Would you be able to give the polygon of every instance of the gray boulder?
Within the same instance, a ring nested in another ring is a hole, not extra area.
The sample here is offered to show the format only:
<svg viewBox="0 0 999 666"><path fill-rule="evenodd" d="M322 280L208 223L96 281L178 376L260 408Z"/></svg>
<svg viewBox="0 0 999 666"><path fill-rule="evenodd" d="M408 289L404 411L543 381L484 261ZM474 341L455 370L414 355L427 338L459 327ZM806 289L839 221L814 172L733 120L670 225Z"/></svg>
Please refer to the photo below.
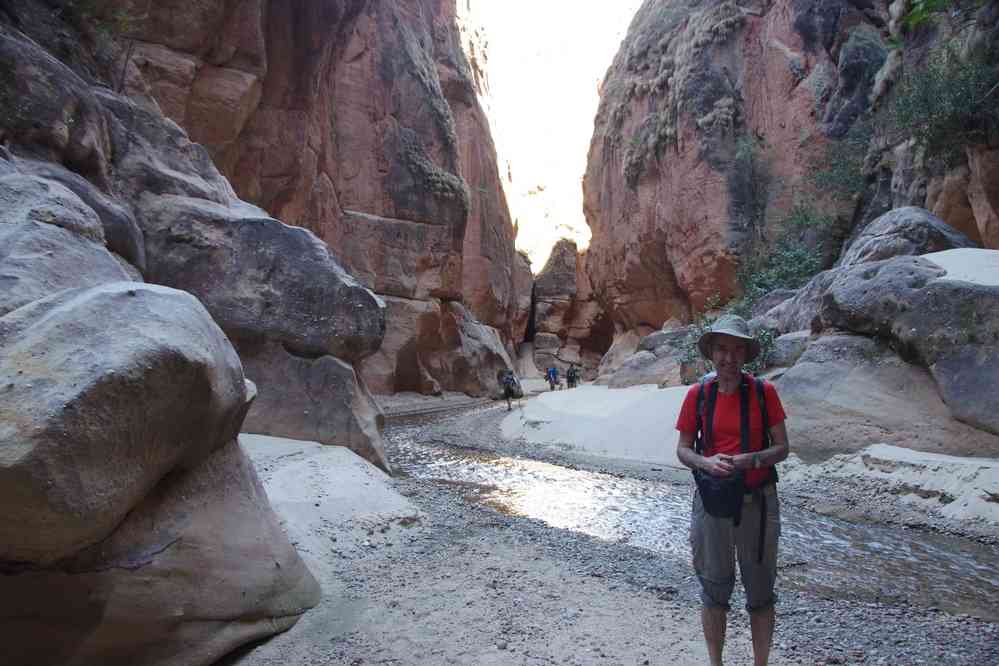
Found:
<svg viewBox="0 0 999 666"><path fill-rule="evenodd" d="M925 259L906 256L881 261L849 266L834 271L821 297L818 314L824 328L833 327L874 336L889 337L896 318L910 308L913 295L923 288L932 280L945 275L945 270Z"/></svg>
<svg viewBox="0 0 999 666"><path fill-rule="evenodd" d="M941 396L955 418L993 433L999 433L999 323L995 315L999 310L999 287L947 279L945 269L924 258L907 256L837 268L818 276L789 304L799 309L784 312L783 327L811 320L813 329L839 329L889 340L903 357L928 369L936 382ZM787 307L788 302L766 315L777 319L781 309Z"/></svg>
<svg viewBox="0 0 999 666"><path fill-rule="evenodd" d="M305 229L290 227L268 217L244 217L243 211L202 200L170 195L146 195L140 201L138 218L146 236L149 280L188 291L198 296L227 333L237 339L265 339L278 341L301 355L333 355L347 361L358 361L376 351L384 334L384 306L380 299L344 272L323 242Z"/></svg>
<svg viewBox="0 0 999 666"><path fill-rule="evenodd" d="M805 351L811 339L811 331L797 331L779 336L774 340L774 344L767 357L767 366L772 367L788 367L793 366Z"/></svg>
<svg viewBox="0 0 999 666"><path fill-rule="evenodd" d="M894 320L891 335L901 352L908 357L915 358L931 371L942 397L956 419L999 435L999 287L945 279L931 281L925 288L913 294L905 304L905 310Z"/></svg>
<svg viewBox="0 0 999 666"><path fill-rule="evenodd" d="M800 358L776 383L782 401L789 416L787 423L792 450L806 461L816 462L837 454L856 451L878 442L929 452L956 455L999 456L999 437L956 420L949 406L942 401L933 376L925 369L904 361L885 344L864 336L847 334L831 334L815 339Z"/></svg>
<svg viewBox="0 0 999 666"><path fill-rule="evenodd" d="M0 381L2 385L0 444L0 499L7 517L0 525L0 562L49 565L105 538L123 518L172 469L193 467L216 448L237 437L248 402L239 359L220 329L193 296L162 287L119 282L88 289L67 290L17 309L0 319Z"/></svg>
<svg viewBox="0 0 999 666"><path fill-rule="evenodd" d="M103 230L96 213L68 189L53 181L19 173L7 160L0 160L8 169L0 178L0 315L64 289L99 285L107 282L129 280L129 274L105 247Z"/></svg>
<svg viewBox="0 0 999 666"><path fill-rule="evenodd" d="M292 354L280 342L240 342L238 346L245 373L268 390L260 392L245 421L244 431L251 433L280 433L285 437L345 446L390 473L390 466L385 454L380 435L383 419L382 414L351 365L332 356L305 357Z"/></svg>
<svg viewBox="0 0 999 666"><path fill-rule="evenodd" d="M903 255L918 255L956 248L977 247L974 242L933 214L922 208L910 206L891 210L869 224L844 252L838 265L847 266L881 260Z"/></svg>
<svg viewBox="0 0 999 666"><path fill-rule="evenodd" d="M33 160L17 160L17 166L22 172L59 183L74 193L82 202L96 213L102 225L104 237L108 249L125 259L140 271L145 270L145 249L143 235L132 214L126 207L100 191L86 179L58 164Z"/></svg>
<svg viewBox="0 0 999 666"><path fill-rule="evenodd" d="M320 600L320 589L285 534L247 457L235 440L215 450L195 466L176 468L126 514L123 521L104 540L62 561L57 567L26 570L1 577L0 589L5 602L0 611L0 633L6 661L16 664L211 664L243 644L287 629ZM112 478L126 467L107 458L102 475Z"/></svg>

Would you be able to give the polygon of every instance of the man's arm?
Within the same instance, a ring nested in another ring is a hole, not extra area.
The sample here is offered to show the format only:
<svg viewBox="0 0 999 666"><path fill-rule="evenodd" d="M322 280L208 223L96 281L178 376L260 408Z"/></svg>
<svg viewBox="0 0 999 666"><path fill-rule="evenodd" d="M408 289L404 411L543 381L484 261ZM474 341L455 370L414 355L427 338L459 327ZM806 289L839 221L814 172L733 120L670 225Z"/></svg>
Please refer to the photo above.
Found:
<svg viewBox="0 0 999 666"><path fill-rule="evenodd" d="M754 468L753 456L758 456L760 468L769 467L785 460L789 454L789 443L785 423L782 421L769 429L771 440L771 446L759 452L740 454L732 457L735 467L742 470Z"/></svg>
<svg viewBox="0 0 999 666"><path fill-rule="evenodd" d="M735 469L732 456L719 454L709 457L701 456L693 450L694 434L680 431L677 446L677 456L681 463L692 469L699 469L712 475L722 477L729 476Z"/></svg>

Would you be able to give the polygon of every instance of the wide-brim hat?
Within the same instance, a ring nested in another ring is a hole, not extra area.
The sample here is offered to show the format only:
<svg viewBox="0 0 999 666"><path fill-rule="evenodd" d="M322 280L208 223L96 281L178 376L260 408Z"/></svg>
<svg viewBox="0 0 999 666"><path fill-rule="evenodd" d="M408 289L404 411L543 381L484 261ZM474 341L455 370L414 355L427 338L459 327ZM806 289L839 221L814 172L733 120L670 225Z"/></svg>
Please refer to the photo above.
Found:
<svg viewBox="0 0 999 666"><path fill-rule="evenodd" d="M746 363L752 362L760 353L761 347L759 342L750 332L748 324L743 318L736 315L723 315L713 322L707 331L702 334L697 343L698 348L701 354L705 359L710 360L711 340L712 336L725 335L737 338L746 341L747 347Z"/></svg>

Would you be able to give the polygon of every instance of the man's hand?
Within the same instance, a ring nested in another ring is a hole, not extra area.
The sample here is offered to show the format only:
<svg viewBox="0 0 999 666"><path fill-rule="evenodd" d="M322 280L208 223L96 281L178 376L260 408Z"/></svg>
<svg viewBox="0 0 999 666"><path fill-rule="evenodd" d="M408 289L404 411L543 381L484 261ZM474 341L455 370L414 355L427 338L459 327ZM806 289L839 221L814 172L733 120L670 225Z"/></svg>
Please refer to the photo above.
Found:
<svg viewBox="0 0 999 666"><path fill-rule="evenodd" d="M714 456L703 458L702 469L713 476L720 477L728 477L735 471L736 467L732 456L724 454L715 454Z"/></svg>

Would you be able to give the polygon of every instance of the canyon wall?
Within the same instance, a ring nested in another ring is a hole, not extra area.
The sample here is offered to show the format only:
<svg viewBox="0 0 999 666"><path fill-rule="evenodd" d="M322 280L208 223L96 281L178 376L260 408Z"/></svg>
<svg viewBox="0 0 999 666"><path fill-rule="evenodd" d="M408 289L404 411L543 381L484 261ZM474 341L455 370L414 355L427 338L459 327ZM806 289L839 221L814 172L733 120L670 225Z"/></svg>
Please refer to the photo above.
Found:
<svg viewBox="0 0 999 666"><path fill-rule="evenodd" d="M510 364L505 352L524 337L530 303L513 246L514 232L497 170L495 150L479 97L488 93L482 32L452 0L269 2L262 0L200 2L196 7L173 0L165 2L131 2L129 34L135 45L127 67L126 88L133 97L159 107L205 147L240 196L290 224L310 229L326 242L351 274L386 300L388 339L378 355L362 365L361 375L375 392L454 389L480 394L495 389L494 372ZM441 330L454 326L455 317L493 330L482 341L459 332L442 348ZM473 348L477 363L488 364L482 373L463 373L460 357Z"/></svg>
<svg viewBox="0 0 999 666"><path fill-rule="evenodd" d="M687 319L716 294L723 301L739 292L737 272L742 260L774 234L772 226L801 201L832 215L848 215L847 209L813 187L807 177L830 137L843 136L866 107L875 76L888 54L878 29L887 19L872 4L861 10L859 3L786 0L773 3L744 3L716 0L696 4L667 0L649 0L642 5L602 85L601 98L584 181L585 213L593 233L588 262L594 288L619 330L661 326L669 318Z"/></svg>
<svg viewBox="0 0 999 666"><path fill-rule="evenodd" d="M900 135L886 110L902 73L924 71L932 53L954 47L963 56L995 46L998 8L995 3L938 13L918 30L902 26L908 3L795 0L760 2L646 0L639 11L603 83L584 185L586 217L594 235L588 254L589 272L597 297L610 314L619 332L659 327L668 319L688 320L717 296L722 303L742 292L738 271L754 258L770 253L782 237L818 250L826 266L836 261L843 244L870 222L895 206L925 206L983 247L995 247L996 149L984 140L965 147L956 167L942 170L908 136ZM823 221L809 230L793 226L804 218Z"/></svg>

